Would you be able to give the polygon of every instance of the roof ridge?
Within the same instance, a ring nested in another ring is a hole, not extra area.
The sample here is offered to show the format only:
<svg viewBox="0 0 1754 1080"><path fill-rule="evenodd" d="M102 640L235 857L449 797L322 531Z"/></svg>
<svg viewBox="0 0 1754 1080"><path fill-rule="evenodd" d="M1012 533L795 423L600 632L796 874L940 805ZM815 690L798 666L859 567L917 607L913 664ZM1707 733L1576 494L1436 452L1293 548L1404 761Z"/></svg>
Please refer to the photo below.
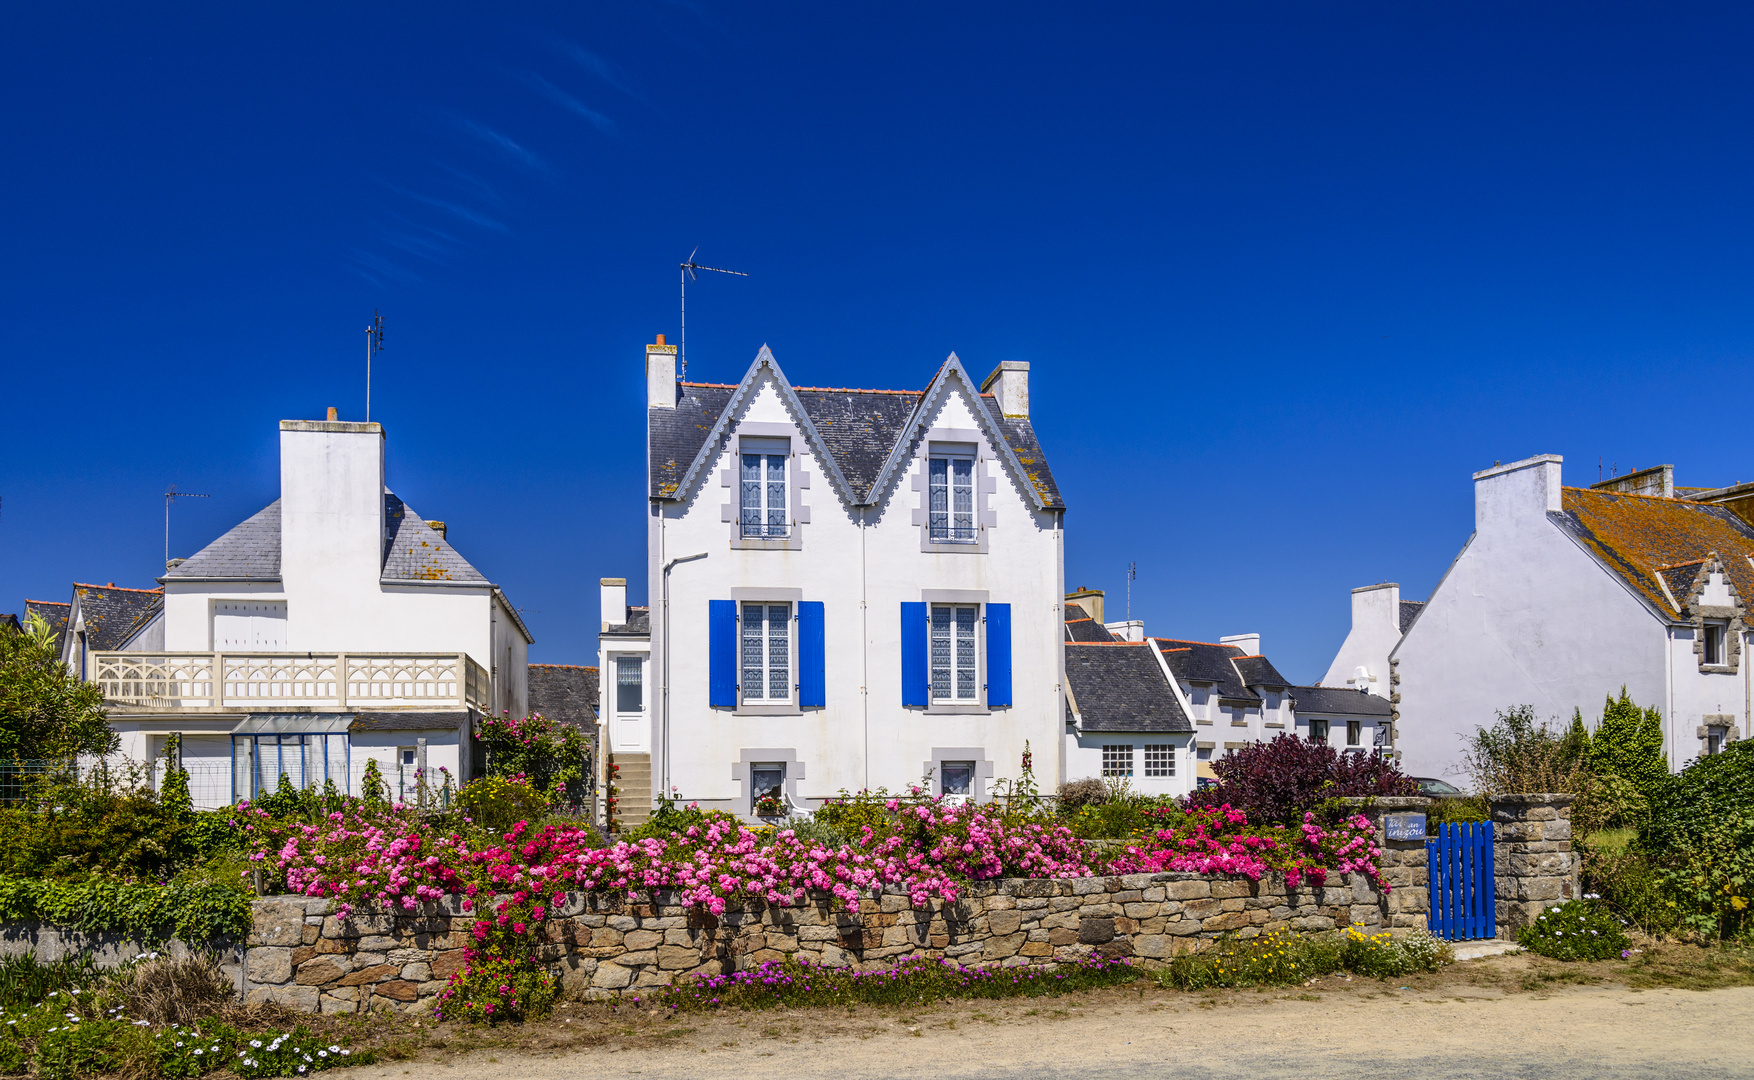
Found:
<svg viewBox="0 0 1754 1080"><path fill-rule="evenodd" d="M544 667L561 668L581 670L598 670L596 666L557 664L531 663L526 666L535 667Z"/></svg>
<svg viewBox="0 0 1754 1080"><path fill-rule="evenodd" d="M109 584L81 583L75 582L72 587L77 588L108 589L133 592L157 594L164 592L163 586L153 589L140 589Z"/></svg>
<svg viewBox="0 0 1754 1080"><path fill-rule="evenodd" d="M71 606L70 602L45 601L26 598L25 603L30 604L50 605L59 606Z"/></svg>
<svg viewBox="0 0 1754 1080"><path fill-rule="evenodd" d="M1703 565L1708 559L1702 556L1702 558L1685 562L1681 562L1662 564L1655 564L1655 569L1662 570L1683 568L1685 567Z"/></svg>
<svg viewBox="0 0 1754 1080"><path fill-rule="evenodd" d="M1070 645L1113 645L1144 646L1147 642L1116 641L1103 642L1099 641L1082 642L1076 641L1070 641L1063 644Z"/></svg>
<svg viewBox="0 0 1754 1080"><path fill-rule="evenodd" d="M801 392L865 393L905 395L915 395L924 394L924 390L903 390L868 388L832 387L796 386L792 389Z"/></svg>
<svg viewBox="0 0 1754 1080"><path fill-rule="evenodd" d="M1093 617L1087 616L1079 619L1071 619L1063 620L1068 624L1089 621L1094 621Z"/></svg>
<svg viewBox="0 0 1754 1080"><path fill-rule="evenodd" d="M708 388L722 388L735 389L738 384L730 384L697 382L681 381L678 385Z"/></svg>
<svg viewBox="0 0 1754 1080"><path fill-rule="evenodd" d="M1630 492L1614 491L1566 486L1562 485L1562 490L1604 496L1620 496L1661 501L1666 503L1697 508L1715 505L1711 503L1704 503L1667 496Z"/></svg>
<svg viewBox="0 0 1754 1080"><path fill-rule="evenodd" d="M1223 643L1206 642L1193 639L1176 639L1160 637L1153 637L1149 640L1165 642L1192 644L1223 648L1234 648L1234 646Z"/></svg>

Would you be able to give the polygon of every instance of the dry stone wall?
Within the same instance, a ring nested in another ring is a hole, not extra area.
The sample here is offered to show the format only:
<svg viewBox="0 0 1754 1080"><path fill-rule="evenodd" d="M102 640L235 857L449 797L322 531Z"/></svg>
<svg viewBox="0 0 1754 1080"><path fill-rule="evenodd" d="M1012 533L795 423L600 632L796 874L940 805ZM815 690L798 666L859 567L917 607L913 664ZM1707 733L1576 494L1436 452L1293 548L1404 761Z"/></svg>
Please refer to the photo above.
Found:
<svg viewBox="0 0 1754 1080"><path fill-rule="evenodd" d="M714 974L786 959L873 970L913 955L1003 966L1048 966L1096 953L1160 961L1229 932L1245 938L1276 927L1309 932L1356 926L1370 933L1401 917L1362 874L1325 887L1288 888L1277 875L1255 882L1174 873L1080 879L1005 879L973 884L959 901L915 907L900 890L887 890L859 914L837 909L826 894L790 904L749 903L713 917L664 890L630 900L624 894L568 893L543 925L538 954L570 991L592 998L616 997L697 974ZM257 901L244 967L247 1001L276 1001L302 1010L347 1013L385 1006L411 1010L427 1006L462 962L474 920L454 897L410 911L337 916L326 900L271 896Z"/></svg>

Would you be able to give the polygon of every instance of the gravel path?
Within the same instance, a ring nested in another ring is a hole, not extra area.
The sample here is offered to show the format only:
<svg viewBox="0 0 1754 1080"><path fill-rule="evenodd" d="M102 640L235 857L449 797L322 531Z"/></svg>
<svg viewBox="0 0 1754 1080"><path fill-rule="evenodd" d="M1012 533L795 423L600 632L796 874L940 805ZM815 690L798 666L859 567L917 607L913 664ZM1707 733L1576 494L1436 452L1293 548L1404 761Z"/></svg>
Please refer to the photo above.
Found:
<svg viewBox="0 0 1754 1080"><path fill-rule="evenodd" d="M874 1010L848 1019L846 1033L815 1038L777 1013L744 1013L686 1021L698 1025L655 1049L618 1049L613 1045L556 1054L479 1053L351 1070L347 1080L383 1080L456 1071L472 1080L582 1080L647 1076L675 1080L715 1080L742 1076L793 1080L922 1077L985 1080L1242 1076L1252 1080L1458 1080L1475 1077L1574 1080L1599 1077L1754 1077L1754 987L1702 992L1605 988L1569 989L1551 996L1493 994L1444 998L1423 990L1395 994L1362 1000L1263 998L1204 1007L1195 998L1088 1006L1014 1002L988 1003L985 1011L941 1010L914 1018Z"/></svg>

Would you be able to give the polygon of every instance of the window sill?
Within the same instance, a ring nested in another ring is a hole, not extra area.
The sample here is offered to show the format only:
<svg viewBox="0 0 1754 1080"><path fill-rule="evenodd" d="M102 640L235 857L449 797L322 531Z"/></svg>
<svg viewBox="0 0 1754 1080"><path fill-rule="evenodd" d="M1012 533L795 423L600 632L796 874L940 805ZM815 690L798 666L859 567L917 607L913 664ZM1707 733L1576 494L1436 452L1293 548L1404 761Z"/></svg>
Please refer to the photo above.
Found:
<svg viewBox="0 0 1754 1080"><path fill-rule="evenodd" d="M1266 722L1264 726L1268 728L1276 728L1281 729L1285 727L1285 724L1281 721L1274 722L1270 721L1271 722Z"/></svg>
<svg viewBox="0 0 1754 1080"><path fill-rule="evenodd" d="M1737 665L1717 664L1705 664L1701 663L1698 670L1703 674L1723 674L1734 675L1738 673Z"/></svg>
<svg viewBox="0 0 1754 1080"><path fill-rule="evenodd" d="M985 715L990 714L992 710L984 704L980 703L959 704L943 703L934 703L927 706L924 711L929 715Z"/></svg>
<svg viewBox="0 0 1754 1080"><path fill-rule="evenodd" d="M744 537L735 532L731 539L731 549L736 550L802 550L802 539L795 528L793 534L785 538L762 538Z"/></svg>
<svg viewBox="0 0 1754 1080"><path fill-rule="evenodd" d="M776 716L801 715L801 707L794 702L762 704L747 703L736 706L734 710L734 715L760 716Z"/></svg>
<svg viewBox="0 0 1754 1080"><path fill-rule="evenodd" d="M1230 721L1230 726L1245 728L1249 726L1249 721L1245 720L1233 720Z"/></svg>
<svg viewBox="0 0 1754 1080"><path fill-rule="evenodd" d="M1211 726L1214 722L1210 719L1202 718L1197 718L1195 722L1198 725Z"/></svg>

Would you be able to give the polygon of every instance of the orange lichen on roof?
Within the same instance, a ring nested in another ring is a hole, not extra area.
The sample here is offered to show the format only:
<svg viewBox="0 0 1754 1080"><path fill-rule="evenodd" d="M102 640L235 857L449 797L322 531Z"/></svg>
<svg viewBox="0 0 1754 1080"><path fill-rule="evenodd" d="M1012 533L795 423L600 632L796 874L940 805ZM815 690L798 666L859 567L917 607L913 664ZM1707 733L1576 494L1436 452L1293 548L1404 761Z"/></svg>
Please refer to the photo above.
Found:
<svg viewBox="0 0 1754 1080"><path fill-rule="evenodd" d="M70 602L43 601L26 598L25 603L49 606L71 606Z"/></svg>
<svg viewBox="0 0 1754 1080"><path fill-rule="evenodd" d="M1567 487L1562 490L1562 505L1583 527L1582 542L1597 558L1661 611L1674 612L1657 577L1657 571L1702 563L1713 554L1720 558L1740 597L1754 597L1754 568L1745 557L1754 550L1754 530L1725 507L1683 500Z"/></svg>

